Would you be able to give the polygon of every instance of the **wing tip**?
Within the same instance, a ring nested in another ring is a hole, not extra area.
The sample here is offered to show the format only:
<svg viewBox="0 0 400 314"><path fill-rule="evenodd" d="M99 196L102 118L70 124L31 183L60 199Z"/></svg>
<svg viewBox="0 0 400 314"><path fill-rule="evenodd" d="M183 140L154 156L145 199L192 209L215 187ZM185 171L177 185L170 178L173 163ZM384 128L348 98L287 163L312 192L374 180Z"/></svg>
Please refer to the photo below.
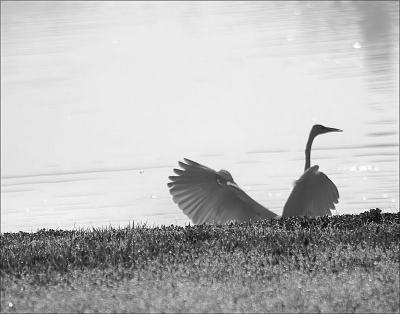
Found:
<svg viewBox="0 0 400 314"><path fill-rule="evenodd" d="M175 168L174 167L173 171L175 174L180 175L184 174L184 170L179 169Z"/></svg>

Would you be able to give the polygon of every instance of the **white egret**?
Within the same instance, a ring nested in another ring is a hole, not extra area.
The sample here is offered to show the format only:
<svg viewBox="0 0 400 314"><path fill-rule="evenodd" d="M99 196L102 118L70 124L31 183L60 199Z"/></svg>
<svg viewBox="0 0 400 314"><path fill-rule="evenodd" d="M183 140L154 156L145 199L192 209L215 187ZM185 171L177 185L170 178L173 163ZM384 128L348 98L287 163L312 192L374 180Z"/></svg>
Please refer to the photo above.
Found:
<svg viewBox="0 0 400 314"><path fill-rule="evenodd" d="M177 176L170 176L168 186L174 201L187 216L191 219L194 224L211 223L226 223L232 221L240 222L253 221L268 218L278 218L279 216L257 202L244 192L234 181L230 173L225 170L216 171L198 163L185 158L183 162L178 162L182 169L173 169ZM282 216L316 216L331 215L331 209L335 209L335 205L338 201L339 193L334 183L323 173L319 171L317 165L310 167L311 148L314 138L318 135L330 132L341 132L341 130L320 125L314 125L310 132L305 151L306 156L304 173L295 183L294 187L284 207Z"/></svg>

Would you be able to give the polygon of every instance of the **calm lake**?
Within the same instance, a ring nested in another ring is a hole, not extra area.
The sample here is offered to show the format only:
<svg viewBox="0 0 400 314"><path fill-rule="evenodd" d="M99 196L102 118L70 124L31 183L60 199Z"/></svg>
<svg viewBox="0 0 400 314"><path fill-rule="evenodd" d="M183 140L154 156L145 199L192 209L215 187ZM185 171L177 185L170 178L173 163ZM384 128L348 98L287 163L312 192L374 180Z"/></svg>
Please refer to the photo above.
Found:
<svg viewBox="0 0 400 314"><path fill-rule="evenodd" d="M397 212L399 206L399 1L227 2L167 2L1 1L1 231L35 231L40 228L66 229L95 226L125 226L134 221L150 225L173 224L183 225L189 222L172 200L167 189L168 177L179 160L186 157L216 169L228 169L238 184L252 197L279 215L294 183L304 170L304 149L311 126L316 123L343 129L343 133L324 134L314 141L311 159L339 188L340 201L334 214L353 214L377 207L386 212Z"/></svg>

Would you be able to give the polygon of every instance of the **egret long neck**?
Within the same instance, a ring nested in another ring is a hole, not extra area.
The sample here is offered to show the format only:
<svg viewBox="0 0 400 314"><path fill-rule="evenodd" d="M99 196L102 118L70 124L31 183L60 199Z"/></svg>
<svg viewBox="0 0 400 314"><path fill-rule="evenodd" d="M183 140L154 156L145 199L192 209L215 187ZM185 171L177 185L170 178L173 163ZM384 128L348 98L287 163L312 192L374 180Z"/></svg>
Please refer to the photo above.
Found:
<svg viewBox="0 0 400 314"><path fill-rule="evenodd" d="M305 153L305 166L304 171L311 167L310 166L311 160L310 162L311 154L311 149L313 141L315 137L316 136L311 133L310 134L307 143Z"/></svg>

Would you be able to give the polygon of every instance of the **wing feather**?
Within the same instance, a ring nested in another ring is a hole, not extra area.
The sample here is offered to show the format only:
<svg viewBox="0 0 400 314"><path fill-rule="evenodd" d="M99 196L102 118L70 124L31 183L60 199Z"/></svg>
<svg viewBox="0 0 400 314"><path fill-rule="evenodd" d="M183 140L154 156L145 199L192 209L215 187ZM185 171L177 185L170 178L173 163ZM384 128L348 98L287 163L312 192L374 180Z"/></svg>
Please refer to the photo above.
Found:
<svg viewBox="0 0 400 314"><path fill-rule="evenodd" d="M334 210L339 198L339 193L337 188L333 182L322 172L318 171L319 167L318 166L313 166L306 170L296 183L284 207L282 216L318 216L331 215L331 209Z"/></svg>
<svg viewBox="0 0 400 314"><path fill-rule="evenodd" d="M255 201L242 190L232 186L218 183L218 173L214 170L191 160L184 158L184 162L179 161L178 164L183 169L173 169L175 176L169 176L170 181L167 185L174 201L179 207L195 224L208 223L218 223L222 224L231 221L236 221L240 222L265 218L272 218L278 216Z"/></svg>

